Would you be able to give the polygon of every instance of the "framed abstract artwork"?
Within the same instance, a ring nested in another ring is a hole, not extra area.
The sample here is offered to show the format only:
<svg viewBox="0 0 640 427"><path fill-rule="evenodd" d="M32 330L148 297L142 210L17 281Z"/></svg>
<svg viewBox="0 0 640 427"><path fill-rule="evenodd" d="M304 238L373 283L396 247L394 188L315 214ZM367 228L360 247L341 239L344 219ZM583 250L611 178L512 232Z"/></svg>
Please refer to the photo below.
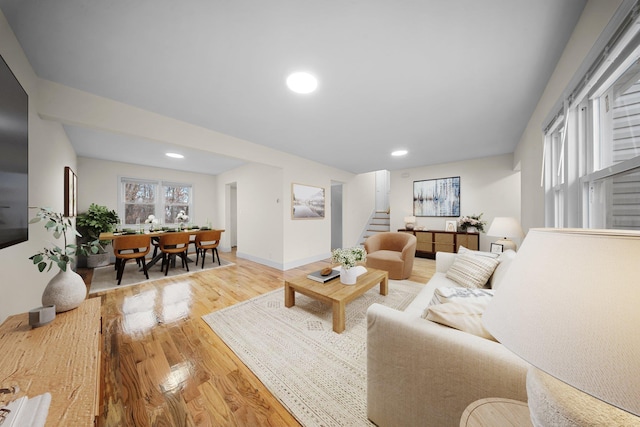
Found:
<svg viewBox="0 0 640 427"><path fill-rule="evenodd" d="M292 210L291 215L292 219L324 219L325 215L325 188L293 183L292 186L292 197L291 206Z"/></svg>
<svg viewBox="0 0 640 427"><path fill-rule="evenodd" d="M416 181L413 182L413 210L414 216L423 217L460 217L460 176L444 178Z"/></svg>

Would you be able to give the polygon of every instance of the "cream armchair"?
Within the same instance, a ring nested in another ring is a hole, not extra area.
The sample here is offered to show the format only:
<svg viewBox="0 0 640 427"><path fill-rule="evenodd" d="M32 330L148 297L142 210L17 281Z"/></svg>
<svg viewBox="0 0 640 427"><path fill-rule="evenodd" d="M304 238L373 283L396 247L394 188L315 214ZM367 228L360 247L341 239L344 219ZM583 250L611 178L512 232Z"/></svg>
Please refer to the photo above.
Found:
<svg viewBox="0 0 640 427"><path fill-rule="evenodd" d="M417 241L416 237L412 234L400 232L384 232L373 235L367 238L364 245L367 255L366 266L377 269L388 271L390 279L401 280L409 278L412 272L416 248Z"/></svg>

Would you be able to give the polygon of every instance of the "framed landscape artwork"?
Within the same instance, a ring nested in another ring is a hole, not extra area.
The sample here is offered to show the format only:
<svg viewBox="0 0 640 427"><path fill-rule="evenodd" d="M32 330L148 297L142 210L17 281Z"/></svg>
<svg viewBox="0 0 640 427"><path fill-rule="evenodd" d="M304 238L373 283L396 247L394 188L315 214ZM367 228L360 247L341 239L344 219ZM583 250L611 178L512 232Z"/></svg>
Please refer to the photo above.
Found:
<svg viewBox="0 0 640 427"><path fill-rule="evenodd" d="M460 216L460 177L454 177L417 181L413 182L413 210L414 216L423 217L456 217Z"/></svg>
<svg viewBox="0 0 640 427"><path fill-rule="evenodd" d="M292 219L323 219L325 215L325 188L292 183L292 211L291 215Z"/></svg>

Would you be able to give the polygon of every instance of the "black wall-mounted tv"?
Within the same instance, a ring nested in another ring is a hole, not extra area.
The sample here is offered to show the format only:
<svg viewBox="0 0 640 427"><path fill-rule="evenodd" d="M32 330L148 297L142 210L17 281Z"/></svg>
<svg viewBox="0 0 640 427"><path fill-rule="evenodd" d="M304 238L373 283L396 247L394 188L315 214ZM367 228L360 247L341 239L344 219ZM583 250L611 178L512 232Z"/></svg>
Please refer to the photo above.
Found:
<svg viewBox="0 0 640 427"><path fill-rule="evenodd" d="M0 249L28 240L28 224L29 220L28 203L28 96L2 57L0 55Z"/></svg>

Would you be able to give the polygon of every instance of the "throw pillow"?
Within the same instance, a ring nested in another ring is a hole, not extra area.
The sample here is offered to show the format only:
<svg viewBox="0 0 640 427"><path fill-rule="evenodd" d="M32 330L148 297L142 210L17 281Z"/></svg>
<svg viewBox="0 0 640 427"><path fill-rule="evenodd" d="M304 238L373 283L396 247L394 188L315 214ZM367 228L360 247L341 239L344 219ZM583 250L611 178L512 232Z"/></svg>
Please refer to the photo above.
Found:
<svg viewBox="0 0 640 427"><path fill-rule="evenodd" d="M485 329L482 323L482 316L487 304L479 303L462 303L448 302L450 303L441 304L429 307L426 318L428 320L472 334L484 338L496 341L494 337Z"/></svg>
<svg viewBox="0 0 640 427"><path fill-rule="evenodd" d="M447 278L456 282L461 286L469 288L480 288L485 285L499 263L497 259L489 257L476 255L468 253L457 254L456 258L446 274Z"/></svg>
<svg viewBox="0 0 640 427"><path fill-rule="evenodd" d="M493 296L495 292L491 289L467 288L463 287L441 287L435 289L432 299L429 305L444 304L442 303L455 302L464 303L471 302L488 304Z"/></svg>

